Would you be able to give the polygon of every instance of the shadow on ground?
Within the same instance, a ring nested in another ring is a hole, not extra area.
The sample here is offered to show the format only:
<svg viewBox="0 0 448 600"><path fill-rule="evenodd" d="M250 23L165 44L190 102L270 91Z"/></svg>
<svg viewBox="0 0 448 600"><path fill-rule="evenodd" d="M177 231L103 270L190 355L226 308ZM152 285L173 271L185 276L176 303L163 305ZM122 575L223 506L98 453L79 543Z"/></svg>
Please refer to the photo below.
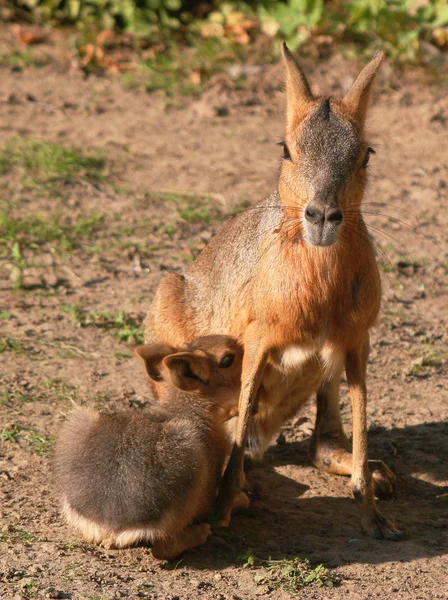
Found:
<svg viewBox="0 0 448 600"><path fill-rule="evenodd" d="M383 458L398 476L398 494L395 500L379 502L380 510L406 532L407 538L400 542L379 541L368 538L361 533L357 505L350 495L347 479L321 473L315 468L312 479L316 486L300 484L300 469L310 469L307 453L307 442L295 442L271 448L263 464L255 466L248 472L248 480L259 492L248 512L235 517L229 530L217 530L207 546L195 552L183 555L182 565L197 569L224 568L232 564L241 564L249 551L262 559L300 556L333 567L349 563L377 564L393 561L407 562L419 558L426 558L443 555L446 551L448 499L448 424L442 421L389 430L378 427L370 433L371 457ZM318 496L320 486L324 489L331 487L335 496ZM304 480L310 481L309 472Z"/></svg>

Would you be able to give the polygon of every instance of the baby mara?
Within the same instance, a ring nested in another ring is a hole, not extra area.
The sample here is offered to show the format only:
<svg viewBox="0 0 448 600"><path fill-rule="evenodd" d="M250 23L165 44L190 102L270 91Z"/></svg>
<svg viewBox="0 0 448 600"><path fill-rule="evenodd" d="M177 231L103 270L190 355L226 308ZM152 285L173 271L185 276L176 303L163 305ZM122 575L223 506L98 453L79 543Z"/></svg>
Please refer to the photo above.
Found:
<svg viewBox="0 0 448 600"><path fill-rule="evenodd" d="M57 483L62 499L62 510L68 522L77 529L88 542L116 548L123 548L143 542L152 542L152 553L158 559L172 559L189 548L204 544L211 532L208 523L191 524L212 513L222 472L231 449L224 423L235 414L240 387L242 349L237 342L225 336L206 336L196 340L182 351L160 344L144 345L136 348L137 355L143 360L158 401L142 411L132 410L105 413L79 408L71 413L64 425L56 445L55 464ZM240 507L248 505L247 495L241 493L235 503Z"/></svg>

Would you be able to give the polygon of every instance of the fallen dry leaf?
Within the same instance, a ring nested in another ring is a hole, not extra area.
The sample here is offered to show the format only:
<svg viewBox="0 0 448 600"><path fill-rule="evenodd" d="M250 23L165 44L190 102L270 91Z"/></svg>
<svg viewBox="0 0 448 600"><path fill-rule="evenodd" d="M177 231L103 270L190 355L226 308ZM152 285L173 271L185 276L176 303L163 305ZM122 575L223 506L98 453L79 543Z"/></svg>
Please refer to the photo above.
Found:
<svg viewBox="0 0 448 600"><path fill-rule="evenodd" d="M193 85L199 86L201 83L201 75L199 71L194 71L189 74L189 79Z"/></svg>
<svg viewBox="0 0 448 600"><path fill-rule="evenodd" d="M112 41L114 37L114 32L111 30L104 30L97 36L96 43L97 45L102 46Z"/></svg>
<svg viewBox="0 0 448 600"><path fill-rule="evenodd" d="M49 36L46 32L39 28L25 29L19 24L13 24L12 28L20 43L26 46L33 44L37 44L45 42Z"/></svg>
<svg viewBox="0 0 448 600"><path fill-rule="evenodd" d="M434 40L437 46L442 48L447 47L448 47L448 27L440 27L436 29L435 29L432 34Z"/></svg>

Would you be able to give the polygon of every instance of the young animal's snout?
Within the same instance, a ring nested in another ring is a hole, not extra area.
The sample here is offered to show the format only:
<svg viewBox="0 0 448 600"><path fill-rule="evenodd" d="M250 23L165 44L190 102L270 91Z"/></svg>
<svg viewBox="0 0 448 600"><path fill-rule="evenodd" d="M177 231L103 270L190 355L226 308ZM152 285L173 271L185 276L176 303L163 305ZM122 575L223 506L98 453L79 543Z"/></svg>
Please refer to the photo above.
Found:
<svg viewBox="0 0 448 600"><path fill-rule="evenodd" d="M237 408L241 382L241 375L243 352L242 346L235 339L222 335L208 335L197 339L180 352L169 346L162 344L141 345L135 348L135 354L144 362L153 392L160 402L164 402L171 399L173 395L173 386L180 390L193 392L205 402L207 401L213 409L221 413L225 421L225 414L234 416Z"/></svg>

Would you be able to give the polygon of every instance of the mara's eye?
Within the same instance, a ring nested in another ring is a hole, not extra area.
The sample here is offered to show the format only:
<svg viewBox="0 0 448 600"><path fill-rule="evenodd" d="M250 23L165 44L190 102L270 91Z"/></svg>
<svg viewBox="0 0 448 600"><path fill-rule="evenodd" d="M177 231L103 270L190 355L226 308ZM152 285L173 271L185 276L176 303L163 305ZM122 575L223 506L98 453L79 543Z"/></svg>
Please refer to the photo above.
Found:
<svg viewBox="0 0 448 600"><path fill-rule="evenodd" d="M283 147L283 158L292 162L292 159L290 154L289 149L285 141L282 141L277 144Z"/></svg>
<svg viewBox="0 0 448 600"><path fill-rule="evenodd" d="M219 364L219 368L229 368L233 364L235 356L235 354L228 354L224 356Z"/></svg>
<svg viewBox="0 0 448 600"><path fill-rule="evenodd" d="M374 149L370 147L369 146L367 150L362 164L362 168L366 168L368 164L370 159L370 155L376 153Z"/></svg>

